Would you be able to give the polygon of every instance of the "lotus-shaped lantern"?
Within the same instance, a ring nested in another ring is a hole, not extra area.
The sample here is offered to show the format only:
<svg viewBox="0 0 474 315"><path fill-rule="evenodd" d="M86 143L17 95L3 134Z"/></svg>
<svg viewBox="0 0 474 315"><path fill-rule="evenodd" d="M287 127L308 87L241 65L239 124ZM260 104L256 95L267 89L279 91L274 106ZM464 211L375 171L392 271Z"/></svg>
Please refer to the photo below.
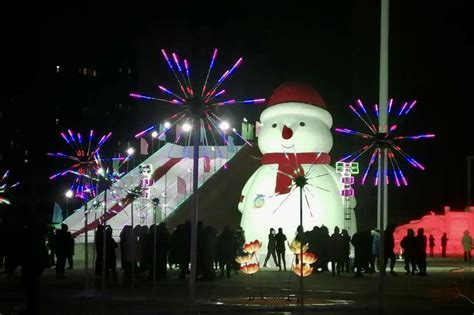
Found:
<svg viewBox="0 0 474 315"><path fill-rule="evenodd" d="M298 254L298 259L301 259L302 257L303 264L312 264L316 262L317 260L317 258L315 254L309 252L305 252L301 255L302 254Z"/></svg>
<svg viewBox="0 0 474 315"><path fill-rule="evenodd" d="M252 255L248 254L244 254L246 255L238 256L236 257L235 261L240 264L246 264L250 262L252 258Z"/></svg>
<svg viewBox="0 0 474 315"><path fill-rule="evenodd" d="M260 241L256 240L254 241L243 245L243 251L251 255L258 251L261 248L262 244Z"/></svg>
<svg viewBox="0 0 474 315"><path fill-rule="evenodd" d="M259 264L257 263L249 263L251 264L246 264L241 266L240 269L246 274L250 275L255 273L259 271Z"/></svg>
<svg viewBox="0 0 474 315"><path fill-rule="evenodd" d="M291 267L293 271L296 275L305 277L311 275L313 270L313 269L314 268L307 264L303 264L302 266L303 266L301 271L301 264L295 264Z"/></svg>
<svg viewBox="0 0 474 315"><path fill-rule="evenodd" d="M298 254L305 253L308 249L308 244L304 244L302 247L300 242L296 240L294 240L290 245L290 249L293 253Z"/></svg>

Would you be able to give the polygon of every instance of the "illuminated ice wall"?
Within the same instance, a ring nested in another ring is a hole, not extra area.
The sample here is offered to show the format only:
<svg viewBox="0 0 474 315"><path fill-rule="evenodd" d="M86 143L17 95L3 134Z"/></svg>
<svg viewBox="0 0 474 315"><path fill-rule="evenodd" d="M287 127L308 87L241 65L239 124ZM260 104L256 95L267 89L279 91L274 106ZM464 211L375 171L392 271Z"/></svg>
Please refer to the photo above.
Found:
<svg viewBox="0 0 474 315"><path fill-rule="evenodd" d="M418 220L412 220L407 224L397 227L394 233L396 252L400 253L400 241L406 234L408 229L412 228L415 232L420 228L424 228L427 239L431 234L435 239L434 255L441 255L441 238L443 233L447 233L447 255L462 255L463 251L461 241L465 230L469 230L473 235L474 229L474 207L469 208L468 211L451 211L449 207L444 207L445 213L441 215L439 215L432 213L424 216Z"/></svg>

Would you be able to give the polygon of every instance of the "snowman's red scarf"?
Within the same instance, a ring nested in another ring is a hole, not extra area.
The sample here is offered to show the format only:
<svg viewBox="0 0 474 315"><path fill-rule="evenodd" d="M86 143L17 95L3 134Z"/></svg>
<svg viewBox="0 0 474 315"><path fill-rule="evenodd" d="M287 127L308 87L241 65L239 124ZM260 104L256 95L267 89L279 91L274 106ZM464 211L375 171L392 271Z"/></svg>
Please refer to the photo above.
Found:
<svg viewBox="0 0 474 315"><path fill-rule="evenodd" d="M291 178L284 174L292 175L300 168L301 175L304 175L304 170L298 166L305 164L329 164L331 160L330 155L326 153L289 153L285 155L285 153L267 153L269 154L264 154L261 161L263 165L268 164L278 164L278 171L275 189L275 193L282 194L290 193L290 186L292 182Z"/></svg>

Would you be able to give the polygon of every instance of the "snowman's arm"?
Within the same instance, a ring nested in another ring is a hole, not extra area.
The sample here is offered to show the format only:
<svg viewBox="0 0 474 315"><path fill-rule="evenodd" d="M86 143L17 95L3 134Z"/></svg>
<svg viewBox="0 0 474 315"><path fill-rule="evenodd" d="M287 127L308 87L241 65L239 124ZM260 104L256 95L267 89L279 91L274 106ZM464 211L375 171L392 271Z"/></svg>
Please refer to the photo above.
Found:
<svg viewBox="0 0 474 315"><path fill-rule="evenodd" d="M240 212L243 212L245 199L249 191L250 187L253 182L256 175L256 172L255 172L246 183L243 188L238 205L238 208Z"/></svg>

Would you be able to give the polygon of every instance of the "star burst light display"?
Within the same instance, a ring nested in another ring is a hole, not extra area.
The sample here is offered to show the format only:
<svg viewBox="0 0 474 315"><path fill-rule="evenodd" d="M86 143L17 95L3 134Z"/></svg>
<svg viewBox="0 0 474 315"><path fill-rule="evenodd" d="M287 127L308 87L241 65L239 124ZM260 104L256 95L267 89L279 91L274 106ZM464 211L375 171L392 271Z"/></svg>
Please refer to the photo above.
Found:
<svg viewBox="0 0 474 315"><path fill-rule="evenodd" d="M108 159L101 159L99 152L103 145L112 136L111 132L101 137L96 143L93 130L90 130L87 139L84 139L80 132L76 133L72 130L68 128L67 132L61 132L60 135L68 145L69 149L72 153L67 154L59 152L55 153L48 153L49 156L65 159L73 163L69 167L49 177L50 181L66 175L74 175L74 179L70 186L70 189L76 197L83 199L88 199L97 195L98 187L97 172L102 166L102 162ZM121 158L113 158L125 161L127 159Z"/></svg>
<svg viewBox="0 0 474 315"><path fill-rule="evenodd" d="M167 64L170 71L178 84L179 92L173 91L159 84L157 88L169 98L167 99L133 93L128 94L133 98L150 101L156 101L168 103L176 106L178 111L163 121L164 130L159 131L158 139L165 134L175 125L180 124L182 129L176 132L176 136L174 142L178 143L181 139L189 145L191 137L190 131L194 128L200 128L201 142L207 145L211 144L218 145L218 139L221 138L223 143L227 146L227 141L225 133L228 129L239 138L251 146L251 144L238 133L235 128L230 128L227 122L222 120L216 113L217 107L236 104L248 104L263 103L266 99L250 99L246 100L222 99L227 92L226 90L221 88L226 79L242 64L244 58L239 58L231 68L227 70L211 85L211 79L218 51L214 49L210 62L207 74L201 88L197 88L192 84L190 63L187 59L181 60L176 53L167 53L163 48L161 52ZM155 130L157 126L153 125L136 134L135 137L139 138ZM199 126L193 126L194 118L199 118ZM187 139L184 139L183 133L187 133Z"/></svg>
<svg viewBox="0 0 474 315"><path fill-rule="evenodd" d="M378 185L379 181L377 168L372 166L382 157L381 153L382 149L386 148L389 162L385 175L385 179L388 185L391 177L397 187L409 185L400 165L399 159L404 160L415 169L424 170L425 168L422 164L409 155L401 148L399 143L404 140L417 140L433 138L436 136L431 133L415 135L401 135L397 134L400 123L416 105L416 101L406 102L402 104L398 110L395 111L393 98L389 100L387 108L388 114L388 132L384 133L379 132L379 129L372 119L368 111L360 99L358 99L355 106L349 105L350 110L362 121L368 131L362 132L345 128L336 128L335 131L343 134L352 135L363 139L367 142L359 150L342 158L339 162L353 162L363 157L366 152L372 152L370 159L361 179L361 184L365 184L371 169L375 170L374 184ZM373 112L376 117L375 121L378 122L379 108L376 103L373 108Z"/></svg>
<svg viewBox="0 0 474 315"><path fill-rule="evenodd" d="M8 179L10 174L10 170L7 170L0 179L0 205L3 204L10 205L10 201L8 200L6 196L8 193L10 189L17 187L20 183L18 182L11 184L8 183Z"/></svg>

